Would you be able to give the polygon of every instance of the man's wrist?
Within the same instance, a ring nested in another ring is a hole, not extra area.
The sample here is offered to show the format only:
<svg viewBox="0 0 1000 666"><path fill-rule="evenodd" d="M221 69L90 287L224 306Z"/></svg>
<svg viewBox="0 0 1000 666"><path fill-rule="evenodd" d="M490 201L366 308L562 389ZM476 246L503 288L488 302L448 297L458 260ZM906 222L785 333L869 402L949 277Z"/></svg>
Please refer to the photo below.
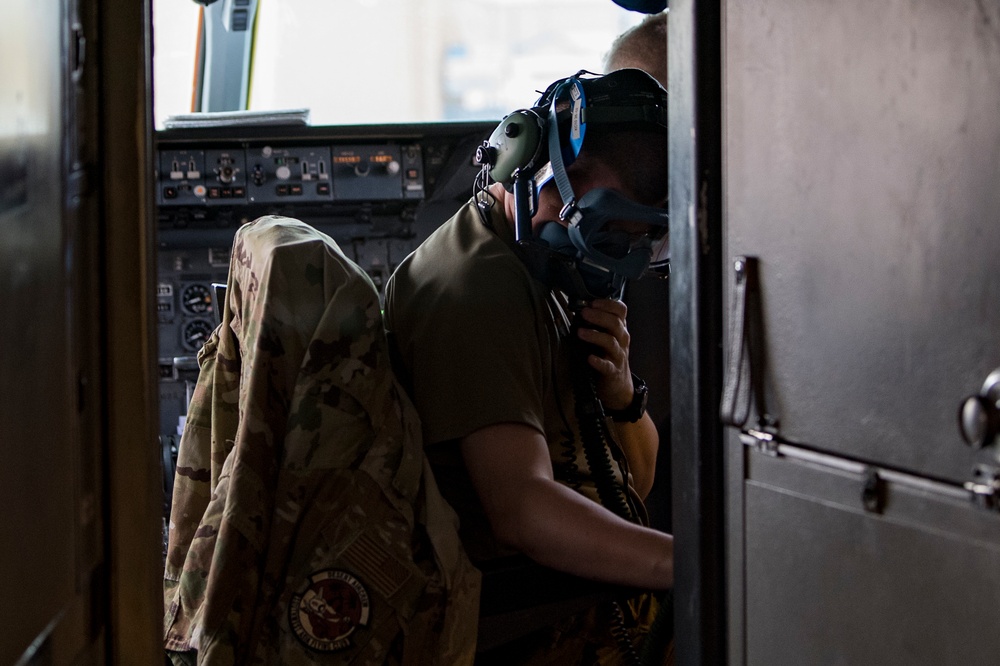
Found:
<svg viewBox="0 0 1000 666"><path fill-rule="evenodd" d="M633 391L632 398L628 405L621 409L611 409L605 408L605 414L616 422L621 422L634 423L640 420L645 413L648 399L648 387L644 381L633 373L632 375Z"/></svg>

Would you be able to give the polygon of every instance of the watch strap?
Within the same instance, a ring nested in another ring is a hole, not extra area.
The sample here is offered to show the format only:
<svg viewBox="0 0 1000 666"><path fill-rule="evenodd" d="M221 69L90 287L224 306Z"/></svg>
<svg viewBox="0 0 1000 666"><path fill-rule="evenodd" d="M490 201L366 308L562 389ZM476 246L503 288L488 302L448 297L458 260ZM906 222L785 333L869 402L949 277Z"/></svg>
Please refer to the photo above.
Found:
<svg viewBox="0 0 1000 666"><path fill-rule="evenodd" d="M640 420L645 413L648 399L648 387L644 381L632 372L633 392L632 401L624 408L619 410L609 409L605 409L605 415L609 417L616 422L623 422L634 423Z"/></svg>

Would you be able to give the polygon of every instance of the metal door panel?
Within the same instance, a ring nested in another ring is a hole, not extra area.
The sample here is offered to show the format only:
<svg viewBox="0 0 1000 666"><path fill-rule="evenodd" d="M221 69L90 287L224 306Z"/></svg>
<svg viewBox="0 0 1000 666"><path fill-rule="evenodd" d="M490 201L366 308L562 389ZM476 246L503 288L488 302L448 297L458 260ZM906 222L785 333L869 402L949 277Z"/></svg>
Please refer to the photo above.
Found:
<svg viewBox="0 0 1000 666"><path fill-rule="evenodd" d="M955 420L960 400L977 391L988 373L1000 365L1000 273L996 262L1000 233L1000 3L969 0L930 0L752 2L728 1L725 24L726 176L727 256L759 256L770 379L783 438L829 451L955 482L969 479L974 463L986 460L963 446Z"/></svg>
<svg viewBox="0 0 1000 666"><path fill-rule="evenodd" d="M70 626L80 620L66 609L78 609L77 527L82 511L76 504L79 445L75 416L77 394L68 293L68 265L74 259L65 246L63 220L61 88L63 3L16 0L4 3L0 32L0 130L0 420L2 424L3 472L0 490L0 541L3 545L0 595L4 602L0 611L0 663L14 663L38 636L52 634L60 621Z"/></svg>
<svg viewBox="0 0 1000 666"><path fill-rule="evenodd" d="M865 664L927 666L989 662L1000 652L1000 617L996 612L1000 599L1000 514L975 508L959 489L910 486L883 480L884 506L880 514L863 510L861 499L864 475L841 469L750 452L746 460L749 478L745 488L745 582L746 664L771 666L808 664L812 666Z"/></svg>

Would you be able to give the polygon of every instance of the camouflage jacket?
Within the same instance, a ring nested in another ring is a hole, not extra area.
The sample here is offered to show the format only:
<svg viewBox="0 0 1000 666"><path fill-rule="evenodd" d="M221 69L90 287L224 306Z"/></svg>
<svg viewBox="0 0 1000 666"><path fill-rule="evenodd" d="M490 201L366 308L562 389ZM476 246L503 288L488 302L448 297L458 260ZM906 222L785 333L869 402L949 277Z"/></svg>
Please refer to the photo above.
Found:
<svg viewBox="0 0 1000 666"><path fill-rule="evenodd" d="M268 216L240 227L235 238L221 324L199 352L200 371L179 449L164 579L165 647L201 664L471 664L474 652L480 578L457 540L457 518L439 494L424 457L417 414L391 372L378 295L367 275L347 259L333 240L298 220Z"/></svg>

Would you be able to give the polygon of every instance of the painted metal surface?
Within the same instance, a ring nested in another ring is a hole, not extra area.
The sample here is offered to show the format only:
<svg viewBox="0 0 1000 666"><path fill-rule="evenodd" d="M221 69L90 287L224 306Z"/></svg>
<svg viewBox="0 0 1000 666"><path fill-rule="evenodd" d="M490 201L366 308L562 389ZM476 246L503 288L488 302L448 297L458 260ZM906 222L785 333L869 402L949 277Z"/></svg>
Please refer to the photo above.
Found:
<svg viewBox="0 0 1000 666"><path fill-rule="evenodd" d="M995 269L1000 237L1000 9L996 3L944 0L924 3L894 2L729 2L726 17L726 117L728 253L760 256L770 368L782 436L790 440L865 460L886 461L908 471L960 482L968 479L974 463L985 459L964 445L955 418L959 406L1000 362L1000 272Z"/></svg>
<svg viewBox="0 0 1000 666"><path fill-rule="evenodd" d="M1000 235L1000 5L972 0L797 2L725 2L724 39L726 285L736 255L758 257L766 350L765 377L779 440L799 445L818 459L793 461L747 448L731 430L727 439L727 557L730 664L966 664L997 652L1000 624L992 610L1000 599L998 514L966 487L979 465L997 466L998 444L976 449L965 444L957 419L959 407L1000 363L1000 279L995 260Z"/></svg>
<svg viewBox="0 0 1000 666"><path fill-rule="evenodd" d="M671 3L668 36L670 143L670 216L671 266L670 289L671 471L673 483L672 527L675 538L675 627L676 662L680 666L722 663L725 645L723 523L723 451L718 409L721 386L721 313L722 199L720 5L682 1Z"/></svg>
<svg viewBox="0 0 1000 666"><path fill-rule="evenodd" d="M815 664L897 664L933 666L976 663L1000 652L1000 622L994 612L1000 600L1000 513L986 513L957 496L885 481L883 511L865 511L862 501L863 475L851 472L750 452L746 496L746 593L746 665Z"/></svg>
<svg viewBox="0 0 1000 666"><path fill-rule="evenodd" d="M63 3L37 3L26 0L5 2L0 27L0 144L0 354L0 414L4 458L0 496L0 543L5 544L0 559L5 575L0 576L0 596L5 600L0 615L3 637L0 641L0 663L15 663L37 637L50 635L60 615L72 604L77 586L75 481L78 467L75 423L76 389L68 292L69 262L63 229L62 184L62 19Z"/></svg>

